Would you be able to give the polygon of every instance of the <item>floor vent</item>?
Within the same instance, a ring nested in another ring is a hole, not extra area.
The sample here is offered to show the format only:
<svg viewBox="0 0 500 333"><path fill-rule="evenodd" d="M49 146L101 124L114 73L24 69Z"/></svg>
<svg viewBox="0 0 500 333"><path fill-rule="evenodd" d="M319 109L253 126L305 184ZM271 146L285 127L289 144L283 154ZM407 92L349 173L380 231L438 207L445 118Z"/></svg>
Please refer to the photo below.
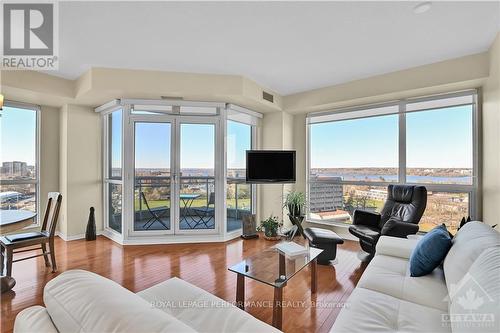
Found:
<svg viewBox="0 0 500 333"><path fill-rule="evenodd" d="M263 99L272 103L274 103L274 96L271 94L264 91L263 92L263 96L262 94Z"/></svg>

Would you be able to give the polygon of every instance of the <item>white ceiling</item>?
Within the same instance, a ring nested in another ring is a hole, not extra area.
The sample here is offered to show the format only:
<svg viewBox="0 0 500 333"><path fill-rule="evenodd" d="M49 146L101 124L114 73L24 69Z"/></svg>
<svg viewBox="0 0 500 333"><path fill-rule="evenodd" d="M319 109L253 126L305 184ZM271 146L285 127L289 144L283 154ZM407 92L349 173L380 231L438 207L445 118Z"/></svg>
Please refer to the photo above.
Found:
<svg viewBox="0 0 500 333"><path fill-rule="evenodd" d="M416 2L340 2L290 3L266 2L240 3L106 2L60 2L60 68L56 75L74 79L91 67L107 67L243 75L283 95L321 87L485 51L489 48L500 26L500 2L476 2L434 2L430 11L419 15L412 13Z"/></svg>

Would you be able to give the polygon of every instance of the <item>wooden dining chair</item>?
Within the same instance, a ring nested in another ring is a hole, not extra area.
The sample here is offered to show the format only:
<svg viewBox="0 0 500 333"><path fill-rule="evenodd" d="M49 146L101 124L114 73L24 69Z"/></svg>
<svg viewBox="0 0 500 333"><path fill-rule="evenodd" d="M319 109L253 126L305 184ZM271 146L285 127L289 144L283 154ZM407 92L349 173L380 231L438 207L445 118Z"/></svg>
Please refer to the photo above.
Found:
<svg viewBox="0 0 500 333"><path fill-rule="evenodd" d="M6 258L6 276L11 276L12 272L12 263L37 257L44 256L45 264L46 268L52 266L52 272L56 272L57 268L56 264L54 242L55 232L58 220L59 212L62 200L62 195L58 192L49 192L47 206L41 228L41 232L31 232L8 235L0 237L0 245L1 249L0 262L0 271L3 272L4 262ZM35 250L42 250L42 253L14 260L12 254L24 252L33 251ZM49 251L47 251L47 243L49 247ZM40 245L40 247L34 247L32 246ZM49 261L50 254L50 263Z"/></svg>

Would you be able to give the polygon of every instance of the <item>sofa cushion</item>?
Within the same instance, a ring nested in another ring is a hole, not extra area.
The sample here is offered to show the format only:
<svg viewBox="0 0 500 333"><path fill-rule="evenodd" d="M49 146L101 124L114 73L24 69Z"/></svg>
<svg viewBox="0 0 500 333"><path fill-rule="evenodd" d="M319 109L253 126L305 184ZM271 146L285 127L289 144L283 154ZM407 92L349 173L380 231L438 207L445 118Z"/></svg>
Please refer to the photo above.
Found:
<svg viewBox="0 0 500 333"><path fill-rule="evenodd" d="M418 242L418 239L409 239L396 237L386 236L381 236L376 246L376 254L391 256L405 259L409 259L414 248Z"/></svg>
<svg viewBox="0 0 500 333"><path fill-rule="evenodd" d="M199 332L279 332L277 329L263 322L258 320L246 312L241 310L229 303L211 294L206 291L178 278L173 278L138 293L137 294L153 306L177 318Z"/></svg>
<svg viewBox="0 0 500 333"><path fill-rule="evenodd" d="M23 310L17 314L13 330L14 333L31 333L35 332L44 333L58 333L58 332L51 319L45 307L39 306L33 306Z"/></svg>
<svg viewBox="0 0 500 333"><path fill-rule="evenodd" d="M500 234L488 225L480 222L473 221L465 224L457 233L452 240L452 246L445 259L443 265L448 288L453 284L457 284L467 273L474 262L480 255L485 250L492 247L500 246Z"/></svg>
<svg viewBox="0 0 500 333"><path fill-rule="evenodd" d="M431 272L442 263L452 244L451 242L451 238L444 224L434 228L419 240L410 257L410 272L412 277L416 277L423 276Z"/></svg>
<svg viewBox="0 0 500 333"><path fill-rule="evenodd" d="M442 316L444 311L402 300L398 298L368 289L357 287L352 293L336 320L330 332L338 333L347 332L450 332L450 328L442 325Z"/></svg>
<svg viewBox="0 0 500 333"><path fill-rule="evenodd" d="M500 332L500 246L490 248L482 252L480 256L476 259L459 283L451 285L449 299L450 303L449 307L452 331L455 333L476 331L487 332ZM473 315L478 315L477 320L470 320ZM461 319L470 319L465 324Z"/></svg>
<svg viewBox="0 0 500 333"><path fill-rule="evenodd" d="M48 282L44 289L44 302L52 320L59 332L194 332L194 330L169 314L154 308L145 300L114 282L91 272L80 270L73 270L65 272Z"/></svg>
<svg viewBox="0 0 500 333"><path fill-rule="evenodd" d="M377 254L372 260L359 281L357 286L363 288L379 292L406 301L441 310L446 313L448 305L445 299L447 295L447 290L442 269L438 268L428 275L421 277L411 277L409 273L409 265L408 260L396 257L381 255Z"/></svg>

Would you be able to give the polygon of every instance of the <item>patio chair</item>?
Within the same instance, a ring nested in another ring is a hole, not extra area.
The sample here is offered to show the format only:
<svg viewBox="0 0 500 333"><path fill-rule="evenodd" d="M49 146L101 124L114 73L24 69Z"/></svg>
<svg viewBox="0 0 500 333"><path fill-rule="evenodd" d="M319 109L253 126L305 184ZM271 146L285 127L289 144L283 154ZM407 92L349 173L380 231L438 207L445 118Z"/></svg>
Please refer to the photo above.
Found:
<svg viewBox="0 0 500 333"><path fill-rule="evenodd" d="M210 228L208 224L210 221L214 219L215 215L215 192L211 192L209 195L209 199L207 203L207 206L201 207L193 208L199 217L199 219L193 227L193 229L197 227L198 225L203 224L206 228Z"/></svg>
<svg viewBox="0 0 500 333"><path fill-rule="evenodd" d="M169 229L169 228L161 219L165 214L168 210L168 208L163 208L154 210L150 208L149 204L147 200L144 192L141 192L141 197L145 204L148 211L151 215L149 219L143 226L144 229L149 229L156 221L165 227L165 229Z"/></svg>

